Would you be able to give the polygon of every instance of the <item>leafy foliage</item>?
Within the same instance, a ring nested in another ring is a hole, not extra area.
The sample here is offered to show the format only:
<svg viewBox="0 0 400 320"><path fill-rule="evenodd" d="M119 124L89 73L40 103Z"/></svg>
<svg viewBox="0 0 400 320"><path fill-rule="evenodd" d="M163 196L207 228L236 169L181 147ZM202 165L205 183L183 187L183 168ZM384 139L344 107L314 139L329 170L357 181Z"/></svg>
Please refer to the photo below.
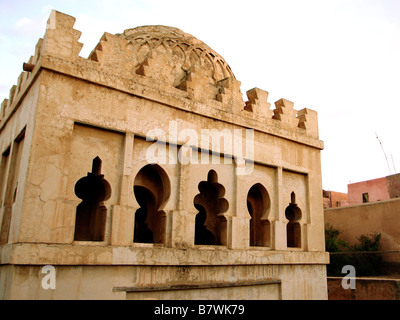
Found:
<svg viewBox="0 0 400 320"><path fill-rule="evenodd" d="M339 236L342 232L336 229L332 226L328 224L325 229L325 243L326 251L329 252L339 252L347 250L349 248L349 244L345 241L339 238Z"/></svg>
<svg viewBox="0 0 400 320"><path fill-rule="evenodd" d="M357 238L358 243L351 245L339 237L342 232L328 224L325 228L326 251L333 254L330 255L330 263L327 268L328 276L343 276L342 271L343 266L347 265L351 265L356 268L357 276L374 276L379 274L379 269L382 263L382 256L379 252L381 248L381 234L377 233L368 235L362 235Z"/></svg>
<svg viewBox="0 0 400 320"><path fill-rule="evenodd" d="M360 276L374 276L379 274L379 268L383 261L381 253L374 253L381 250L381 246L380 242L381 238L381 234L376 233L369 235L362 235L357 239L359 243L353 246L353 251L358 253L353 255L354 263L355 268L356 266L357 274ZM367 253L369 252L375 252L373 253Z"/></svg>

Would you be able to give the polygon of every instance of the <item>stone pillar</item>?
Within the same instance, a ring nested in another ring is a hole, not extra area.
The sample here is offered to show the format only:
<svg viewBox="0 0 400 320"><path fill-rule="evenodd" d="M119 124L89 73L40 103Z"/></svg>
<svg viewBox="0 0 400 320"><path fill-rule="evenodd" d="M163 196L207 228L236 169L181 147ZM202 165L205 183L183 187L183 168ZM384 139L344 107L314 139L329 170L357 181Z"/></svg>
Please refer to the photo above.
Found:
<svg viewBox="0 0 400 320"><path fill-rule="evenodd" d="M133 243L134 235L135 212L139 207L133 194L134 178L132 175L132 159L134 143L134 133L127 133L125 136L124 157L123 170L121 180L121 188L119 204L112 206L111 231L111 245L130 245Z"/></svg>
<svg viewBox="0 0 400 320"><path fill-rule="evenodd" d="M241 191L243 180L246 176L241 175L237 174L241 169L243 173L246 166L246 164L243 158L242 161L235 161L235 170L236 174L235 185L235 191L236 205L234 208L234 212L235 216L231 217L228 222L228 249L245 249L249 247L250 235L250 227L249 223L251 218L247 210L246 201L243 197L247 197L247 194L242 192Z"/></svg>
<svg viewBox="0 0 400 320"><path fill-rule="evenodd" d="M276 215L273 220L272 227L272 239L271 243L272 249L277 250L286 250L287 246L286 231L286 223L285 210L286 206L283 202L282 191L283 171L283 167L278 167L276 171Z"/></svg>
<svg viewBox="0 0 400 320"><path fill-rule="evenodd" d="M191 161L178 161L179 171L178 177L179 181L178 202L177 209L170 212L168 219L170 221L169 225L170 229L167 233L167 242L169 246L176 248L185 248L194 246L195 226L195 220L197 212L195 210L193 203L193 198L190 194L190 183ZM180 155L184 154L185 158L191 151L191 147L184 146L179 151ZM192 207L194 211L191 211Z"/></svg>

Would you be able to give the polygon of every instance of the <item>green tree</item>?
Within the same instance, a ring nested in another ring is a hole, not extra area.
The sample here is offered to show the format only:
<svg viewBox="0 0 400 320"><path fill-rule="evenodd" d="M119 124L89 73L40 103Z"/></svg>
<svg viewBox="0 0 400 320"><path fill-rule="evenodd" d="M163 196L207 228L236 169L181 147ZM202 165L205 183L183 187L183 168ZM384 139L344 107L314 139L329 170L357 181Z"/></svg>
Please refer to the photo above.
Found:
<svg viewBox="0 0 400 320"><path fill-rule="evenodd" d="M327 272L328 276L342 276L342 270L343 266L348 265L350 260L348 254L334 254L348 251L350 247L348 243L339 237L342 232L335 228L328 223L325 228L325 243L326 251L330 253L330 263L327 267Z"/></svg>
<svg viewBox="0 0 400 320"><path fill-rule="evenodd" d="M349 249L349 244L345 241L344 240L339 238L339 236L342 232L336 229L328 223L325 228L325 243L326 251L329 252L340 252L345 251Z"/></svg>
<svg viewBox="0 0 400 320"><path fill-rule="evenodd" d="M381 234L377 233L366 235L362 235L357 238L358 243L351 245L339 237L342 232L327 224L325 227L325 243L326 251L330 253L330 263L327 267L328 276L343 276L342 271L343 266L347 265L351 265L356 268L357 276L374 276L379 274L381 265L383 261L382 256L379 252L381 249Z"/></svg>
<svg viewBox="0 0 400 320"><path fill-rule="evenodd" d="M381 265L383 261L382 255L378 252L381 250L381 242L380 244L381 236L380 232L368 235L362 235L357 238L358 243L352 246L354 265L356 269L358 276L374 276L379 275Z"/></svg>

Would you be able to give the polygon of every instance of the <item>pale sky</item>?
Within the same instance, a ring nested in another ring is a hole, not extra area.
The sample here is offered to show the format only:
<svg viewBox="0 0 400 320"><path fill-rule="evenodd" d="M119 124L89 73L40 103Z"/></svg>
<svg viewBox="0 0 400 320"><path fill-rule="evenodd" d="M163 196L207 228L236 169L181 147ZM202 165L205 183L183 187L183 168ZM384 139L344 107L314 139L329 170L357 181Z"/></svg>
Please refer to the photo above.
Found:
<svg viewBox="0 0 400 320"><path fill-rule="evenodd" d="M325 142L325 149L322 153L323 189L347 193L347 183L375 179L400 172L400 144L396 142L400 134L400 102L397 94L400 90L400 0L226 0L129 0L0 0L0 101L8 97L10 88L16 83L24 62L32 55L38 39L44 35L47 20L52 8L73 16L77 19L75 28L83 33L80 41L85 45L80 55L86 58L94 48L104 32L115 34L142 25L164 25L176 27L200 39L225 58L238 80L242 82L242 94L255 87L268 91L272 110L276 101L283 98L293 101L297 110L308 108L318 111L319 117L320 139ZM375 135L378 134L388 161Z"/></svg>

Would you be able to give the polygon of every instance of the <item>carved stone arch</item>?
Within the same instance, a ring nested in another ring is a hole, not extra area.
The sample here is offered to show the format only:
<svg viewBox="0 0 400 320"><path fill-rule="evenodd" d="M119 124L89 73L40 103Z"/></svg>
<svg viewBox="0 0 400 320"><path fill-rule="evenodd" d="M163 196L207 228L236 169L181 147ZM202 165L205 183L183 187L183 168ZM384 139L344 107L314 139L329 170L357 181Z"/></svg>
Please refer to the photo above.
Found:
<svg viewBox="0 0 400 320"><path fill-rule="evenodd" d="M134 186L134 193L137 201L140 207L135 214L135 226L133 243L155 243L160 244L165 243L166 233L166 215L163 210L169 199L171 194L171 185L167 173L158 165L152 164L144 167L139 171L135 179Z"/></svg>
<svg viewBox="0 0 400 320"><path fill-rule="evenodd" d="M216 81L219 81L224 79L228 77L230 75L226 74L226 69L222 66L222 62L219 60L218 59L215 63L215 76L214 76Z"/></svg>
<svg viewBox="0 0 400 320"><path fill-rule="evenodd" d="M296 195L293 191L291 194L291 202L285 211L285 216L288 221L287 226L287 248L302 248L301 233L301 225L300 221L302 218L302 212L296 203Z"/></svg>
<svg viewBox="0 0 400 320"><path fill-rule="evenodd" d="M165 42L159 39L158 41L153 44L152 52L153 51L159 52L163 54L168 54L170 55L172 51L169 45ZM160 49L161 47L161 51Z"/></svg>
<svg viewBox="0 0 400 320"><path fill-rule="evenodd" d="M171 50L174 55L180 54L180 59L184 61L184 64L186 61L186 54L184 48L183 48L178 44L180 43L175 43L171 46Z"/></svg>
<svg viewBox="0 0 400 320"><path fill-rule="evenodd" d="M139 64L143 63L148 57L151 52L151 46L147 41L143 41L139 46L137 53L137 60Z"/></svg>
<svg viewBox="0 0 400 320"><path fill-rule="evenodd" d="M212 79L215 81L216 81L214 77L215 75L214 61L213 60L209 54L207 52L203 51L200 58L201 58L201 64L204 74L207 74Z"/></svg>
<svg viewBox="0 0 400 320"><path fill-rule="evenodd" d="M186 61L186 55L184 49L179 46L179 44L174 44L171 48L171 57L173 60L175 64L173 69L171 72L173 75L173 84L171 84L175 87L178 87L187 76L187 68L185 71L186 65L185 67Z"/></svg>
<svg viewBox="0 0 400 320"><path fill-rule="evenodd" d="M218 174L212 169L208 174L206 181L200 182L198 188L200 192L194 199L194 205L199 212L196 217L195 234L195 245L227 245L227 222L226 218L223 214L229 210L229 202L224 198L225 194L225 189L223 185L218 182Z"/></svg>
<svg viewBox="0 0 400 320"><path fill-rule="evenodd" d="M228 64L224 61L222 61L222 64L225 66L224 71L225 69L228 73L228 77L230 77L234 79L235 79L235 77L232 70L229 65L226 65Z"/></svg>
<svg viewBox="0 0 400 320"><path fill-rule="evenodd" d="M189 53L188 57L190 64L191 67L195 65L196 65L200 66L201 64L200 55L201 57L201 52L197 52L195 48L191 46L187 51Z"/></svg>
<svg viewBox="0 0 400 320"><path fill-rule="evenodd" d="M247 206L249 213L251 217L250 224L250 246L256 246L271 247L271 223L269 219L269 215L271 206L270 196L269 196L268 192L262 184L258 183L251 187L248 193L247 200Z"/></svg>
<svg viewBox="0 0 400 320"><path fill-rule="evenodd" d="M161 38L156 37L152 37L148 40L151 44L153 49L157 48L161 45L165 46L169 46L163 43L163 39Z"/></svg>
<svg viewBox="0 0 400 320"><path fill-rule="evenodd" d="M107 209L103 202L107 200L111 197L111 186L101 173L102 160L97 156L93 161L92 172L77 182L75 186L75 193L82 201L78 206L76 212L74 241L104 241L107 216Z"/></svg>
<svg viewBox="0 0 400 320"><path fill-rule="evenodd" d="M145 26L132 29L125 30L124 34L118 35L125 39L134 41L136 45L135 49L137 58L135 61L135 74L149 78L152 81L164 86L169 86L186 92L185 97L194 101L198 101L203 103L214 100L229 104L234 100L242 105L242 96L240 92L240 83L236 81L234 76L228 65L223 58L204 43L189 34L185 33L181 30L175 28L162 26ZM156 62L160 58L157 52L157 48L161 43L170 54L169 60L166 56L163 62ZM181 51L172 52L178 48L183 50L183 59L177 57L181 57ZM220 82L227 78L232 79L222 84Z"/></svg>
<svg viewBox="0 0 400 320"><path fill-rule="evenodd" d="M167 42L161 39L151 44L151 48L150 52L142 63L141 63L136 72L137 74L148 77L157 82L174 87L179 86L186 75L186 73L182 68L185 62L185 54L178 46L177 50L176 47L172 48Z"/></svg>
<svg viewBox="0 0 400 320"><path fill-rule="evenodd" d="M126 47L129 51L130 49L131 54L130 59L132 60L133 66L134 67L136 67L138 65L137 54L136 56L137 48L137 44L130 40L126 43Z"/></svg>

